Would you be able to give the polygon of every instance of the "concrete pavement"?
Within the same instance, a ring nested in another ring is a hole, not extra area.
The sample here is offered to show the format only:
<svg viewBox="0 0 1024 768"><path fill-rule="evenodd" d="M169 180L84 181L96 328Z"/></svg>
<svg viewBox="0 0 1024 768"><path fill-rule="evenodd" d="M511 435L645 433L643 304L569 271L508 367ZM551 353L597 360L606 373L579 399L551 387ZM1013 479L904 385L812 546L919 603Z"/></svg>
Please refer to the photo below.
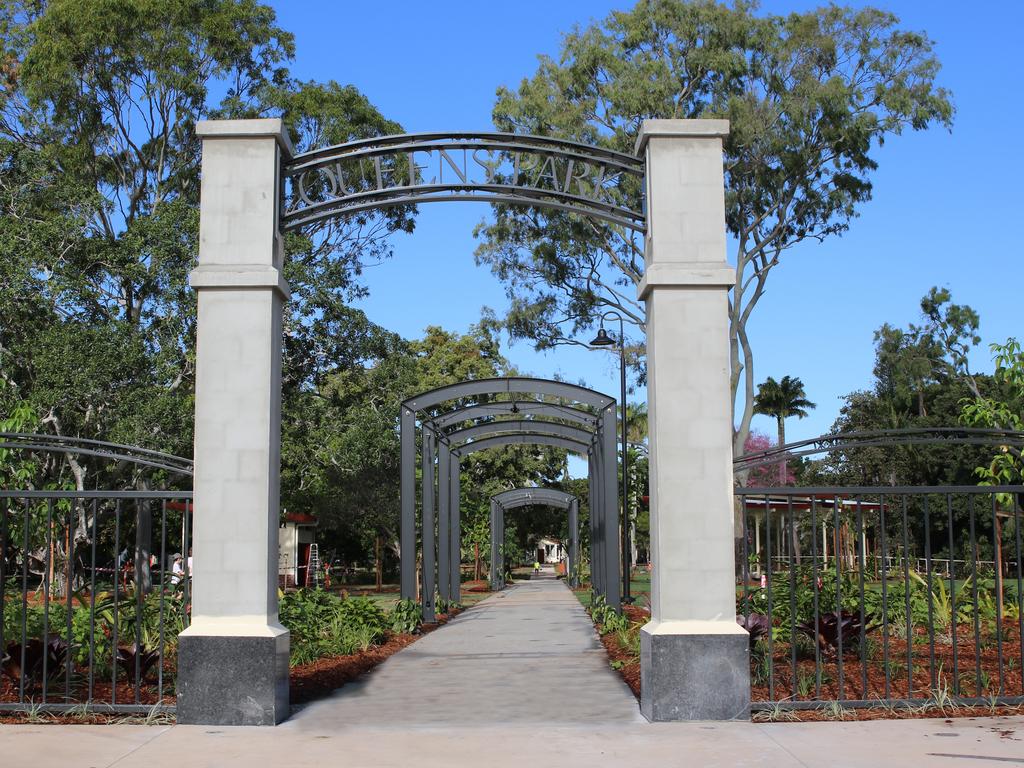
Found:
<svg viewBox="0 0 1024 768"><path fill-rule="evenodd" d="M576 598L561 581L551 578L520 582L486 599L446 625L399 652L362 680L345 686L330 697L307 705L295 712L286 727L303 730L328 728L341 722L351 725L406 727L461 725L475 728L490 725L532 724L561 725L621 725L642 720L636 700L619 675L612 670L591 622Z"/></svg>
<svg viewBox="0 0 1024 768"><path fill-rule="evenodd" d="M974 719L762 724L744 723L631 724L614 726L517 724L429 727L401 726L377 727L336 723L328 727L303 728L293 723L275 728L240 728L34 725L0 726L0 764L5 768L247 768L270 766L293 768L451 768L456 765L513 768L550 763L562 768L629 767L643 764L703 768L874 768L887 767L984 768L1024 766L1024 717Z"/></svg>

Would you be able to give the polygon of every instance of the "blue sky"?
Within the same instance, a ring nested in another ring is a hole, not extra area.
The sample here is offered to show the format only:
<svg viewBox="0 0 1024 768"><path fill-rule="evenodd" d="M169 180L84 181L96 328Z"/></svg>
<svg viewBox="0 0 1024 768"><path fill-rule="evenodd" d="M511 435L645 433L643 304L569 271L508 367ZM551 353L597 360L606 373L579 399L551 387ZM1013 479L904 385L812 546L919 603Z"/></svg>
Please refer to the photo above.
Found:
<svg viewBox="0 0 1024 768"><path fill-rule="evenodd" d="M991 370L987 344L1021 334L1019 304L1022 269L1018 239L1021 150L1017 145L1023 118L1018 35L1024 26L1024 2L961 3L893 0L873 4L898 14L905 28L928 32L943 64L940 83L952 90L958 111L952 134L940 128L892 139L875 155L881 167L874 175L874 197L844 237L800 246L776 269L750 323L757 382L768 376L799 375L817 408L809 418L787 423L787 439L809 438L829 430L845 394L870 385L873 360L872 334L884 321L902 326L919 319L919 300L933 284L950 288L956 301L980 311L983 342L972 360L975 370ZM280 25L296 34L297 56L291 71L300 78L355 84L385 115L412 131L491 129L490 115L497 86L513 86L535 71L537 54L557 55L562 32L632 3L601 0L519 0L515 3L395 0L389 3L313 0L276 0ZM503 288L487 269L474 266L472 229L490 210L485 204L421 205L415 233L395 239L395 259L365 271L371 296L360 305L374 321L411 338L432 324L463 332L478 319L485 304L501 312L507 302ZM504 351L523 372L546 376L558 373L614 394L618 389L617 358L604 351L564 350L540 355L523 342ZM762 3L766 12L785 12L819 5L795 0ZM754 427L774 435L774 422L757 416ZM645 399L641 390L630 399Z"/></svg>

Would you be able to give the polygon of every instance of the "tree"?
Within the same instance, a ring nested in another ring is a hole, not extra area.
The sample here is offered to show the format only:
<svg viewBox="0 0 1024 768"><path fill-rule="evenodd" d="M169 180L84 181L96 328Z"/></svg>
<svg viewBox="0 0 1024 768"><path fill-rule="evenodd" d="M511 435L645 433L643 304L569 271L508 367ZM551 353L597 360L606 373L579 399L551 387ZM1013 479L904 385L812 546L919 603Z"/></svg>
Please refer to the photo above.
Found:
<svg viewBox="0 0 1024 768"><path fill-rule="evenodd" d="M730 299L731 381L736 414L735 454L741 455L753 414L754 386L753 351L745 330L770 274L785 252L804 241L822 241L841 234L871 195L876 147L906 129L921 130L935 123L950 125L953 111L948 92L934 84L940 66L925 35L900 29L897 16L872 8L854 10L835 6L781 16L756 16L754 3L738 0L732 7L709 0L641 0L633 8L565 36L558 60L542 55L537 72L514 91L501 87L492 116L499 130L563 137L631 153L642 121L647 118L729 118L732 130L725 143L726 221L735 242L736 281ZM480 224L477 257L505 282L512 305L504 321L512 336L533 339L538 348L569 342L590 326L602 312L614 308L643 332L646 318L634 291L643 274L643 246L635 234L561 213L496 206L494 221ZM615 193L628 208L640 209L640 185L624 182ZM634 344L630 354L642 374L641 348Z"/></svg>
<svg viewBox="0 0 1024 768"><path fill-rule="evenodd" d="M875 375L880 387L894 407L905 409L909 400L914 399L918 417L928 416L924 394L927 386L947 377L960 378L976 397L980 396L977 381L969 369L968 352L980 342L978 315L970 306L952 303L950 290L932 287L920 302L923 324L911 324L904 330L885 324L875 333L876 353Z"/></svg>
<svg viewBox="0 0 1024 768"><path fill-rule="evenodd" d="M285 67L295 51L292 36L276 25L274 10L253 0L0 0L0 74L0 338L0 376L39 416L39 428L53 433L135 444L183 455L191 454L195 348L195 297L186 282L197 256L200 150L194 127L199 119L282 116L297 149L400 131L351 86L294 81ZM293 293L286 310L285 401L313 385L329 358L344 358L346 341L360 330L359 317L345 311L344 301L364 291L357 281L362 264L389 256L388 233L413 227L409 209L338 220L286 238L286 275ZM111 488L145 484L148 478L125 462L111 467L66 454L42 465L45 482ZM85 506L78 509L73 548L89 539ZM304 428L299 420L284 425L287 431ZM301 486L305 478L292 474L286 480Z"/></svg>
<svg viewBox="0 0 1024 768"><path fill-rule="evenodd" d="M770 377L759 385L754 404L754 412L775 418L777 422L778 446L785 446L785 419L794 416L801 418L808 416L808 410L815 408L816 404L808 400L805 396L804 387L800 379L786 375L779 382ZM780 463L778 475L780 484L784 485L786 478L786 461L784 457Z"/></svg>
<svg viewBox="0 0 1024 768"><path fill-rule="evenodd" d="M966 398L961 401L961 418L964 423L974 426L1024 432L1024 352L1020 343L1014 338L1009 338L1005 344L992 344L990 348L995 362L994 381L1003 391L987 396L978 394L973 398ZM1024 483L1024 456L1019 445L1008 445L1001 447L989 464L980 466L976 471L983 484L990 485ZM1003 504L1013 507L1013 499L1005 498Z"/></svg>
<svg viewBox="0 0 1024 768"><path fill-rule="evenodd" d="M759 467L749 471L746 484L752 487L780 487L794 484L796 480L795 474L784 464L782 468L785 473L784 475L768 466ZM769 436L753 429L748 437L744 450L745 454L757 453L769 450L775 446Z"/></svg>

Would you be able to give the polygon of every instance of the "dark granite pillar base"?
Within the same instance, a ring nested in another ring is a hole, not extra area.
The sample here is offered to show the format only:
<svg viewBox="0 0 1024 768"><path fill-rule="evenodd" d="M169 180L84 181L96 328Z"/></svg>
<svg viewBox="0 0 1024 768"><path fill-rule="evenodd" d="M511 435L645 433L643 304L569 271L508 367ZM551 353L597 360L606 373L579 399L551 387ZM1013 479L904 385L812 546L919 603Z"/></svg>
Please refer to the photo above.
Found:
<svg viewBox="0 0 1024 768"><path fill-rule="evenodd" d="M749 641L747 632L714 634L672 634L656 629L649 631L651 624L641 629L641 712L649 721L738 720L748 720L750 715Z"/></svg>
<svg viewBox="0 0 1024 768"><path fill-rule="evenodd" d="M258 636L180 635L178 649L177 722L183 724L224 725L277 725L289 716L289 633L285 631L275 636Z"/></svg>

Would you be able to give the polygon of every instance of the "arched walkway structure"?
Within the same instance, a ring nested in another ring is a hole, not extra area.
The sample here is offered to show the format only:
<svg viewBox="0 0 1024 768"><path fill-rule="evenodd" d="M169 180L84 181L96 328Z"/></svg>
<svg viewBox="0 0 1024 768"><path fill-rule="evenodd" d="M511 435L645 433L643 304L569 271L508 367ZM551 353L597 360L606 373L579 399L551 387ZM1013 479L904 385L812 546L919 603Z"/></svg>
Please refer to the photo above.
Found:
<svg viewBox="0 0 1024 768"><path fill-rule="evenodd" d="M618 609L621 597L618 590L617 508L613 499L607 495L608 477L604 468L604 463L591 452L588 443L570 438L539 434L507 434L484 438L452 450L453 457L457 463L464 456L474 452L507 445L522 444L546 445L561 448L587 458L590 468L588 493L591 511L590 524L591 583L594 592L603 596L608 604Z"/></svg>
<svg viewBox="0 0 1024 768"><path fill-rule="evenodd" d="M619 607L618 575L618 499L616 491L615 399L582 386L544 379L513 377L462 382L406 399L402 409L402 554L415 548L416 502L415 472L417 416L422 433L421 472L422 607L425 621L434 620L434 589L445 600L458 600L460 588L460 533L461 457L478 450L512 444L552 445L574 451L588 460L591 509L593 585L611 606ZM416 597L414 558L402 556L402 597ZM552 403L553 398L571 403Z"/></svg>
<svg viewBox="0 0 1024 768"><path fill-rule="evenodd" d="M279 515L282 315L290 291L283 275L283 233L331 217L440 200L489 202L553 209L643 236L644 266L637 297L645 302L650 454L652 553L652 620L641 632L642 712L652 720L746 718L749 714L748 640L735 622L728 290L736 278L727 262L722 144L729 123L719 120L644 120L632 154L547 137L463 132L377 137L296 155L281 119L200 121L195 128L203 146L198 267L190 274L198 305L195 407L195 502L204 511L194 532L195 567L191 625L179 639L178 723L272 724L288 716L288 635L278 620L276 531ZM403 480L403 554L415 549L415 505ZM440 403L402 408L402 423ZM410 572L405 569L402 592L408 593ZM415 453L415 440L402 446Z"/></svg>
<svg viewBox="0 0 1024 768"><path fill-rule="evenodd" d="M579 500L573 495L561 490L538 487L525 487L505 491L491 497L491 582L495 589L504 587L503 547L504 541L504 515L505 511L525 506L542 505L566 510L568 517L569 542L566 573L567 583L573 587L578 586L579 540Z"/></svg>

